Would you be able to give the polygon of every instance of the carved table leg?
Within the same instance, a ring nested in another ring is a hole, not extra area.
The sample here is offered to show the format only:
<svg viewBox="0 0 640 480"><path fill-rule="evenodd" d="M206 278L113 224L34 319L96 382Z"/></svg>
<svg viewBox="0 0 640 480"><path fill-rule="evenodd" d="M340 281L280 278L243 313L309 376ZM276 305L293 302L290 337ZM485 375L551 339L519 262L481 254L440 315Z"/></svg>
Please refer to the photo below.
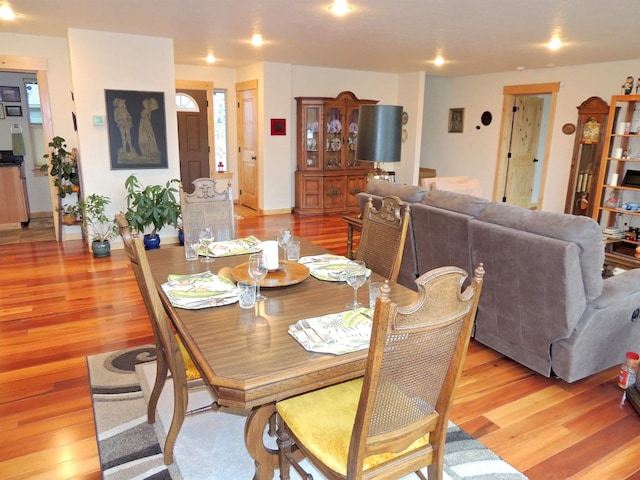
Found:
<svg viewBox="0 0 640 480"><path fill-rule="evenodd" d="M274 470L279 467L279 462L278 451L265 446L263 440L263 436L265 429L270 422L270 419L276 412L274 403L253 408L247 419L245 426L245 444L250 455L254 460L256 472L252 480L272 480L274 476Z"/></svg>

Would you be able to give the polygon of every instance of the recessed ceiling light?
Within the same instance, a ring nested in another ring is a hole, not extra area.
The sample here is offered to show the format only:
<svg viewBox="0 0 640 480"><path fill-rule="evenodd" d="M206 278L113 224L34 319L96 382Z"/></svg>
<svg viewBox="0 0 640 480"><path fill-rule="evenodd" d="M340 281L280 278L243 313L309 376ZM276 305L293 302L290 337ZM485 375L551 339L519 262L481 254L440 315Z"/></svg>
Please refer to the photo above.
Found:
<svg viewBox="0 0 640 480"><path fill-rule="evenodd" d="M551 40L547 45L547 47L551 50L556 50L560 49L563 45L563 43L558 36L554 36Z"/></svg>
<svg viewBox="0 0 640 480"><path fill-rule="evenodd" d="M439 55L433 60L434 65L438 66L442 66L445 62L444 58L440 55Z"/></svg>
<svg viewBox="0 0 640 480"><path fill-rule="evenodd" d="M353 9L347 5L346 0L335 0L333 4L327 8L335 15L338 16L342 16L350 12Z"/></svg>
<svg viewBox="0 0 640 480"><path fill-rule="evenodd" d="M211 64L215 63L216 59L214 55L211 53L209 53L206 59L207 62Z"/></svg>
<svg viewBox="0 0 640 480"><path fill-rule="evenodd" d="M17 16L17 14L15 14L9 5L5 4L1 6L0 7L0 19L5 20L9 20L7 21L14 20Z"/></svg>
<svg viewBox="0 0 640 480"><path fill-rule="evenodd" d="M261 34L255 33L257 34L253 34L253 35L250 42L253 45L257 47L261 46L265 43Z"/></svg>

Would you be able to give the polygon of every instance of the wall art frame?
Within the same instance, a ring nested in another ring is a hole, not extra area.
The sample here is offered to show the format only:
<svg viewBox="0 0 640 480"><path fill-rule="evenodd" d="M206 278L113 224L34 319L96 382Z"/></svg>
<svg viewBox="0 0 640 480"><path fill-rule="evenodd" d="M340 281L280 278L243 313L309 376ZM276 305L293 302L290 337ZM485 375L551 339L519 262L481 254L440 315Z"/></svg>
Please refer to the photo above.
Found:
<svg viewBox="0 0 640 480"><path fill-rule="evenodd" d="M448 125L448 133L463 133L464 117L464 108L449 108Z"/></svg>
<svg viewBox="0 0 640 480"><path fill-rule="evenodd" d="M105 101L110 155L111 169L157 169L168 168L166 114L164 92L137 91L131 90L107 90L105 92Z"/></svg>
<svg viewBox="0 0 640 480"><path fill-rule="evenodd" d="M0 102L21 102L20 88L16 86L0 86Z"/></svg>
<svg viewBox="0 0 640 480"><path fill-rule="evenodd" d="M9 105L5 105L5 112L7 117L19 117L23 116L22 107L20 106Z"/></svg>
<svg viewBox="0 0 640 480"><path fill-rule="evenodd" d="M286 135L286 119L282 118L271 118L271 135L274 136L282 135Z"/></svg>

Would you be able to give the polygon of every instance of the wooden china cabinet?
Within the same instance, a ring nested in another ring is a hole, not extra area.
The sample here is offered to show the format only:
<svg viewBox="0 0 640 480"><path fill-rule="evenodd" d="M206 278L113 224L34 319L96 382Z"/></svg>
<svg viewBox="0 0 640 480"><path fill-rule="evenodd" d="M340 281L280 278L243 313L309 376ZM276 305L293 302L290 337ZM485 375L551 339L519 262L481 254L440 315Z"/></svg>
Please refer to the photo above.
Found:
<svg viewBox="0 0 640 480"><path fill-rule="evenodd" d="M356 162L355 153L358 130L358 116L360 106L366 104L377 104L376 100L359 100L352 92L346 91L339 94L336 98L318 97L296 97L297 107L297 170L295 174L296 192L294 212L303 215L316 215L355 212L359 210L358 193L365 190L368 173L373 169L373 164L366 162Z"/></svg>
<svg viewBox="0 0 640 480"><path fill-rule="evenodd" d="M576 215L592 216L597 205L594 200L598 187L598 181L603 153L605 134L609 111L609 105L599 97L590 97L578 107L578 119L576 127L574 148L565 208L565 213L570 213Z"/></svg>

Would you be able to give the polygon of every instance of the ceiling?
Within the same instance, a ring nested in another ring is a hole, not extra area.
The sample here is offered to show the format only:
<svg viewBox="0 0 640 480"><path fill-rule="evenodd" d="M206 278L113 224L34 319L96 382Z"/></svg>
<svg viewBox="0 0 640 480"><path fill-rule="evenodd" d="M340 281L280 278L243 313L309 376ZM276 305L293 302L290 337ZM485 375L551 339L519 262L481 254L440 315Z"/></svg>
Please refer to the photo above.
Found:
<svg viewBox="0 0 640 480"><path fill-rule="evenodd" d="M7 0L19 16L14 22L0 21L0 31L64 37L68 28L95 30L174 38L175 64L206 65L205 58L210 51L216 56L216 67L236 68L264 61L314 66L399 73L425 71L430 75L455 76L583 64L638 59L640 8L637 0L619 0L612 2L597 0L348 0L353 10L344 17L336 17L327 10L332 0L83 0ZM567 46L557 51L550 51L544 45L556 32ZM266 42L260 49L247 43L253 33L262 33ZM433 60L439 51L448 63L441 67L433 66Z"/></svg>

